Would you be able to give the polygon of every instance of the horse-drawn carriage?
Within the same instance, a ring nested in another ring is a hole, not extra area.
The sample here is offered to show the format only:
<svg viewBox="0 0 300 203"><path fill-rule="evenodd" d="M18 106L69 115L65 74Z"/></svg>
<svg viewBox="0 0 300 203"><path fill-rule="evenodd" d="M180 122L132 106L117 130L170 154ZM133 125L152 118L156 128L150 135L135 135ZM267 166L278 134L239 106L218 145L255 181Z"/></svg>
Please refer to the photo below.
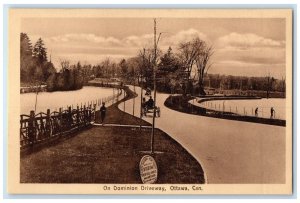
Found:
<svg viewBox="0 0 300 203"><path fill-rule="evenodd" d="M143 116L147 116L147 114L152 115L153 115L153 112L155 117L160 117L160 107L156 106L153 107L145 105L142 109L142 114Z"/></svg>
<svg viewBox="0 0 300 203"><path fill-rule="evenodd" d="M150 98L149 99L147 102L144 97L142 100L141 107L142 107L141 110L142 110L141 112L142 116L147 116L147 114L152 115L153 117L153 113L155 117L160 117L160 112L161 114L160 107L156 106L155 106L154 102L155 103L153 99L152 98L151 94L151 90L152 89L148 88L146 90L145 96Z"/></svg>
<svg viewBox="0 0 300 203"><path fill-rule="evenodd" d="M147 116L147 114L151 114L150 115L154 113L155 118L156 117L160 117L160 108L157 106L155 106L153 101L151 97L150 98L146 103L145 100L142 102L142 116Z"/></svg>

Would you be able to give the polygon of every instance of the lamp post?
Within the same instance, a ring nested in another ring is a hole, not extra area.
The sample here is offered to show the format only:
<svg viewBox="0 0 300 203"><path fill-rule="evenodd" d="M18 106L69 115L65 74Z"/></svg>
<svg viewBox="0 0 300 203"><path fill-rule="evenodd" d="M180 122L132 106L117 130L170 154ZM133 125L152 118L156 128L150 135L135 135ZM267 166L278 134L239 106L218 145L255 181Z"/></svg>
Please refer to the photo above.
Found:
<svg viewBox="0 0 300 203"><path fill-rule="evenodd" d="M156 19L154 19L154 54L153 71L153 77L154 93L154 103L153 108L154 106L153 113L152 125L151 138L151 153L154 153L154 138L155 122L155 114L156 98L156 51L157 47L156 36Z"/></svg>
<svg viewBox="0 0 300 203"><path fill-rule="evenodd" d="M160 38L162 33L164 32L159 33L158 39L156 41L156 19L154 19L154 54L153 71L153 77L154 95L154 103L153 108L154 106L153 113L152 125L151 138L151 152L153 155L154 151L154 135L155 125L156 109L155 110L156 104L156 70L157 66L156 62L157 56L157 46Z"/></svg>
<svg viewBox="0 0 300 203"><path fill-rule="evenodd" d="M143 50L143 55L142 53L143 59L143 64L141 69L140 70L140 86L141 90L140 97L140 105L141 103L140 108L140 119L142 119L143 113L143 109L142 105L143 101L143 69L145 65L145 47Z"/></svg>

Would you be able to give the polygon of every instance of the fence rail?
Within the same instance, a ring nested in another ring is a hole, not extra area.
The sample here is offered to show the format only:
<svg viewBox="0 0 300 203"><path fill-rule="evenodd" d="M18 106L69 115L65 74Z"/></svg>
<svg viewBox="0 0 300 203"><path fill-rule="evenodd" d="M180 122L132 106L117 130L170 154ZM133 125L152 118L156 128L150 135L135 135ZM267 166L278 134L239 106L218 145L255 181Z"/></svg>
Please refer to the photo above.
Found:
<svg viewBox="0 0 300 203"><path fill-rule="evenodd" d="M94 100L79 106L78 104L74 109L72 105L67 107L66 109L60 108L59 107L59 111L55 111L51 112L48 108L46 113L42 112L36 114L34 111L30 111L29 115L24 114L20 115L20 145L21 149L23 148L30 147L41 142L49 140L55 137L62 136L80 129L82 129L88 126L95 121L96 113L97 108L104 102L108 104L110 103L112 104L119 100L119 96L122 95L122 91L118 91L118 93L104 98Z"/></svg>
<svg viewBox="0 0 300 203"><path fill-rule="evenodd" d="M249 116L265 118L278 119L285 119L281 112L271 113L271 107L258 106L254 107L248 106L241 106L228 104L225 102L226 100L221 101L223 102L214 102L218 100L214 100L212 101L206 101L199 103L199 106L207 109L208 110L224 113L234 114L242 116ZM278 109L279 108L275 109L278 110Z"/></svg>
<svg viewBox="0 0 300 203"><path fill-rule="evenodd" d="M35 112L31 110L30 115L21 115L20 126L20 145L22 149L22 147L31 146L45 140L49 139L53 137L62 135L66 132L71 131L76 129L80 129L89 125L95 119L95 115L96 105L91 105L86 107L80 108L77 105L77 109L71 109L71 107L63 111L61 107L58 112L56 111L50 113L50 109L48 109L46 114L42 113L35 114Z"/></svg>

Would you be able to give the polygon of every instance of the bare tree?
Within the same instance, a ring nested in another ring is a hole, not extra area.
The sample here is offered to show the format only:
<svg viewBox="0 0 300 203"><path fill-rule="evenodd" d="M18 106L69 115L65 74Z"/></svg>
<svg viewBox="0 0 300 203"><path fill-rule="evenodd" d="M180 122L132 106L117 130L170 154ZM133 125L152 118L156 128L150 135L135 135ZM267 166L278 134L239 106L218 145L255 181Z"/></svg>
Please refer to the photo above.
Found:
<svg viewBox="0 0 300 203"><path fill-rule="evenodd" d="M209 60L213 54L213 51L212 46L209 46L204 42L203 46L201 47L202 49L196 58L196 63L198 75L198 79L199 91L201 95L205 95L206 94L204 90L204 78L207 73L207 72L211 66L211 64L209 64Z"/></svg>
<svg viewBox="0 0 300 203"><path fill-rule="evenodd" d="M189 79L191 76L191 74L192 68L195 63L197 58L200 54L205 44L206 43L198 38L200 37L197 37L192 40L193 41L183 42L179 44L179 49L180 53L179 54L179 58L180 58L182 63L185 67L185 71L187 72Z"/></svg>
<svg viewBox="0 0 300 203"><path fill-rule="evenodd" d="M63 72L67 69L71 68L70 67L70 62L67 60L60 60L61 70Z"/></svg>
<svg viewBox="0 0 300 203"><path fill-rule="evenodd" d="M153 78L153 70L154 54L154 50L152 49L148 49L144 48L141 52L141 49L138 56L141 63L140 65L140 69L141 77L145 80L145 84L144 85L148 86L146 87L150 87L152 86Z"/></svg>
<svg viewBox="0 0 300 203"><path fill-rule="evenodd" d="M206 74L210 66L209 64L209 60L213 53L213 51L212 47L207 45L205 41L201 40L198 36L191 41L180 43L179 48L179 52L180 50L179 56L183 65L184 65L185 71L187 75L187 81L188 83L190 79L193 66L196 65L198 76L198 81L200 92L200 94L205 94L204 87L203 88L205 74Z"/></svg>
<svg viewBox="0 0 300 203"><path fill-rule="evenodd" d="M110 59L108 56L104 61L103 60L101 64L104 69L103 71L105 72L103 73L105 77L108 77L110 74L109 73L111 70L110 71L111 65L112 64Z"/></svg>

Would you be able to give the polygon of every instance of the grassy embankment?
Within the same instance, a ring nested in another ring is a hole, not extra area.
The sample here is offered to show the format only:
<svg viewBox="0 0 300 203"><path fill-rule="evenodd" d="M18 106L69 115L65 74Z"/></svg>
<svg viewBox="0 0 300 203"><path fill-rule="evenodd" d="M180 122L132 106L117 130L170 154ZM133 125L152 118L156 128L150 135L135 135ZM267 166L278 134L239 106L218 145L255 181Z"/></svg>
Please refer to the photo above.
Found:
<svg viewBox="0 0 300 203"><path fill-rule="evenodd" d="M139 162L145 151L150 150L150 141L151 129L123 127L94 126L84 131L80 132L76 135L54 145L44 148L39 151L22 157L21 160L21 182L24 183L141 183L139 172ZM204 177L202 168L198 162L180 145L165 133L158 129L155 129L155 142L154 147L155 151L160 152L154 154L158 167L158 179L157 183L204 183ZM121 111L116 104L108 107L107 114L106 123L111 123L141 125L150 125L148 123ZM132 98L134 95L130 91L126 99Z"/></svg>
<svg viewBox="0 0 300 203"><path fill-rule="evenodd" d="M193 97L189 96L184 97L182 96L169 96L164 103L166 107L181 112L203 116L218 118L223 119L242 121L273 125L282 126L286 126L286 122L285 120L277 119L271 119L258 117L250 116L246 116L235 114L235 113L212 110L190 104L189 101L193 99ZM215 99L219 99L221 98L217 98Z"/></svg>

